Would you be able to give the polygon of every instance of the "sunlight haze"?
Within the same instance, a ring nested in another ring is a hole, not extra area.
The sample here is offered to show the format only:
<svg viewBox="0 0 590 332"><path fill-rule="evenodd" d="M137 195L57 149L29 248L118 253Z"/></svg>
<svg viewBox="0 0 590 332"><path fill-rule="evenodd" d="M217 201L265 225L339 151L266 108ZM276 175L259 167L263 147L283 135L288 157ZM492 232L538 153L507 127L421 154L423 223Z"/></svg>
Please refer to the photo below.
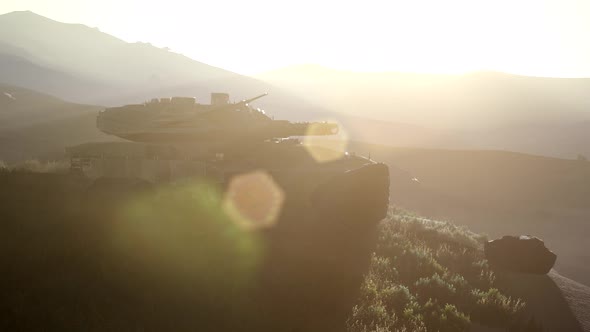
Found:
<svg viewBox="0 0 590 332"><path fill-rule="evenodd" d="M312 63L353 71L394 71L440 73L459 73L482 70L493 70L535 76L590 77L590 46L587 42L590 31L590 3L576 0L556 1L411 1L326 2L302 1L280 2L263 0L239 1L191 2L173 0L158 3L143 1L5 0L0 5L0 14L18 10L29 10L58 21L85 24L130 42L149 42L159 47L166 47L200 61L240 73L253 74L295 64Z"/></svg>
<svg viewBox="0 0 590 332"><path fill-rule="evenodd" d="M277 0L141 0L0 0L0 261L3 268L0 289L0 331L384 332L388 331L441 332L590 332L590 67L590 0Z"/></svg>

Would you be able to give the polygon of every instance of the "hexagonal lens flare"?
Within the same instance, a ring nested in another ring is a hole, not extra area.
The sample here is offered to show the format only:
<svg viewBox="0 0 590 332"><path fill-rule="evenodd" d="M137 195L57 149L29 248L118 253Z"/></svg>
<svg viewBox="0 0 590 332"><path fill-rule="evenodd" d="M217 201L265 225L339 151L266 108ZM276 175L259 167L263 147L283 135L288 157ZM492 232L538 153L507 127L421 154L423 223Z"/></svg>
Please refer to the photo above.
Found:
<svg viewBox="0 0 590 332"><path fill-rule="evenodd" d="M257 229L272 226L277 220L281 211L285 197L283 190L280 187L273 179L271 175L264 171L256 171L239 175L232 178L224 198L223 207L226 213L240 226L247 229Z"/></svg>
<svg viewBox="0 0 590 332"><path fill-rule="evenodd" d="M309 153L317 162L321 163L328 162L340 159L345 155L348 144L348 137L342 125L338 124L339 129L335 135L326 137L326 136L321 137L319 135L323 130L320 123L310 125L303 140L303 144ZM338 123L335 121L328 121L332 123Z"/></svg>

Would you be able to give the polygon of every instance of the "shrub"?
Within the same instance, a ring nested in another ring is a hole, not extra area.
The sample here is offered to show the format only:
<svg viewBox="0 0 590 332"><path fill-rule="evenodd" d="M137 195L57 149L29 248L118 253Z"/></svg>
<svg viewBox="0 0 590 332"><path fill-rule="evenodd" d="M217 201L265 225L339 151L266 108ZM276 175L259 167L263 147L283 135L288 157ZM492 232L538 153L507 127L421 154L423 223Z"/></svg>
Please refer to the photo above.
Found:
<svg viewBox="0 0 590 332"><path fill-rule="evenodd" d="M525 304L519 299L513 299L503 294L496 288L492 288L486 291L483 291L475 289L472 292L475 302L475 306L472 314L477 320L483 324L494 327L504 327L512 325L523 311Z"/></svg>
<svg viewBox="0 0 590 332"><path fill-rule="evenodd" d="M415 287L418 298L424 301L432 299L436 299L444 303L448 303L453 301L455 296L456 291L455 287L446 281L437 274L434 274L433 276L426 278L421 278L415 283Z"/></svg>
<svg viewBox="0 0 590 332"><path fill-rule="evenodd" d="M381 297L384 304L387 309L394 312L403 312L404 309L414 301L415 301L415 297L409 291L408 287L401 285L395 285L393 286L389 286L381 290Z"/></svg>
<svg viewBox="0 0 590 332"><path fill-rule="evenodd" d="M436 301L429 300L424 306L424 311L426 312L424 320L428 331L451 332L467 331L470 327L470 318L458 310L455 306L451 304L439 305Z"/></svg>

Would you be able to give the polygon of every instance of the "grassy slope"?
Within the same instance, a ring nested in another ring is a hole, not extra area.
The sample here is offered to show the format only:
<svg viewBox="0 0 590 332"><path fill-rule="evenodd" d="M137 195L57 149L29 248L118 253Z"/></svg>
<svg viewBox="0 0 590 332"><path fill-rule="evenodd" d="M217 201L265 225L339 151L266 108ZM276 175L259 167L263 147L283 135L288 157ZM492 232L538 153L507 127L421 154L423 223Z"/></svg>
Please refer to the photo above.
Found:
<svg viewBox="0 0 590 332"><path fill-rule="evenodd" d="M349 322L349 331L454 331L477 330L486 331L492 328L501 331L535 331L541 328L545 331L590 331L590 288L559 275L555 271L543 276L491 271L482 253L482 244L485 238L451 223L426 219L397 210L390 218L382 223L377 250L373 257L371 267L361 288L361 296Z"/></svg>
<svg viewBox="0 0 590 332"><path fill-rule="evenodd" d="M381 226L379 242L373 258L371 267L362 286L359 304L354 308L352 316L349 320L349 331L467 331L473 322L504 328L513 327L520 323L524 305L520 300L507 297L496 289L494 273L488 267L482 251L482 244L485 239L464 229L451 224L424 219L404 213L394 213L390 219L383 222Z"/></svg>

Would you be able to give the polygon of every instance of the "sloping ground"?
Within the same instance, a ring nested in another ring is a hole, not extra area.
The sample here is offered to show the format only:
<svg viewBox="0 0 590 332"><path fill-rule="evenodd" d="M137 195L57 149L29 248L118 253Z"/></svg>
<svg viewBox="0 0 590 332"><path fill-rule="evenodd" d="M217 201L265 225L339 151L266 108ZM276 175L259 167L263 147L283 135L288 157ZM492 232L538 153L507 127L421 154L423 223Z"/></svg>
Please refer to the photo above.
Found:
<svg viewBox="0 0 590 332"><path fill-rule="evenodd" d="M380 145L351 142L347 150L387 163L392 170L391 195L394 204L416 212L423 216L440 220L451 220L458 224L467 226L475 232L488 234L491 238L506 235L530 234L540 237L559 256L555 268L560 274L590 286L589 248L587 237L590 231L590 162L552 158L502 151L468 150L444 150L409 148L397 148Z"/></svg>
<svg viewBox="0 0 590 332"><path fill-rule="evenodd" d="M78 115L90 113L96 114L101 107L95 106L71 103L56 97L29 89L0 83L0 131L5 130L12 130L34 125L45 123Z"/></svg>
<svg viewBox="0 0 590 332"><path fill-rule="evenodd" d="M156 186L132 180L106 179L92 183L80 176L63 174L40 174L8 170L0 173L0 264L5 267L0 288L0 330L5 331L257 331L326 331L341 332L369 262L377 221L354 217L318 218L309 204L301 203L296 193L288 194L277 225L258 230L243 226L245 222L230 215L216 186L205 181L190 180ZM255 182L250 182L249 189L261 193ZM243 204L261 204L250 201Z"/></svg>
<svg viewBox="0 0 590 332"><path fill-rule="evenodd" d="M112 141L119 141L119 139L109 136L97 130L95 124L96 114L88 113L74 116L67 118L29 126L15 130L8 130L0 131L0 160L10 163L19 162L32 159L49 160L62 160L65 156L65 148L87 142Z"/></svg>
<svg viewBox="0 0 590 332"><path fill-rule="evenodd" d="M498 274L498 283L503 291L522 298L527 304L526 312L531 315L534 315L545 331L588 331L588 329L583 329L582 320L583 316L588 314L588 308L587 298L590 294L588 291L582 288L577 288L573 285L582 285L561 276L554 271L547 275L536 275L513 273L502 273ZM585 309L586 313L582 313Z"/></svg>
<svg viewBox="0 0 590 332"><path fill-rule="evenodd" d="M69 100L79 102L87 102L91 100L95 101L100 99L98 97L112 93L117 90L117 87L86 79L80 78L70 74L44 67L35 63L24 56L18 56L10 53L6 54L6 50L2 48L2 44L0 41L0 83L4 83L12 85L24 87L58 96L68 97Z"/></svg>
<svg viewBox="0 0 590 332"><path fill-rule="evenodd" d="M256 243L260 237L227 230L232 228L216 219L214 211L209 211L212 197L193 183L172 186L148 200L143 194L130 201L124 196L139 192L138 183L123 183L92 194L85 179L64 174L37 174L17 172L0 172L1 236L0 262L5 266L0 315L4 330L132 330L223 331L211 322L225 322L232 313L210 306L220 299L232 299L228 286L248 275L260 252ZM377 244L368 272L354 286L357 290L361 280L360 294L347 322L349 332L438 331L541 331L588 331L590 289L552 272L548 277L517 274L496 274L489 268L482 251L483 237L451 223L426 219L395 209L389 218L381 222ZM361 234L338 228L344 223L339 218L322 231L289 233L280 242L289 242L296 248L305 248L306 256L292 260L285 250L272 261L289 268L290 273L277 274L280 288L292 293L294 285L305 285L289 295L304 302L321 296L331 300L338 297L334 287L349 275L348 270L335 270L334 258L348 264L356 258L347 251L363 243ZM292 310L307 310L307 305L295 305L283 296L272 297L272 307L299 323L303 318ZM326 313L341 312L333 302L314 314L325 321ZM251 303L231 302L234 311L248 310ZM213 213L213 225L208 218L194 218L202 213ZM212 293L196 291L204 285L213 285ZM264 320L278 319L264 310Z"/></svg>
<svg viewBox="0 0 590 332"><path fill-rule="evenodd" d="M551 271L549 276L560 290L566 301L571 309L573 314L579 323L582 329L587 332L590 331L590 287L584 285L562 276L555 271Z"/></svg>
<svg viewBox="0 0 590 332"><path fill-rule="evenodd" d="M523 315L526 306L520 299L508 296L497 289L495 277L483 255L482 246L485 238L450 223L426 219L398 211L393 211L392 216L381 224L380 235L370 269L361 288L361 296L348 322L350 332L385 331L468 331L474 324L498 328L519 330L527 324L527 317Z"/></svg>
<svg viewBox="0 0 590 332"><path fill-rule="evenodd" d="M381 224L380 237L370 270L361 289L361 296L349 321L349 331L485 331L590 331L590 288L564 277L553 271L546 275L537 275L491 271L481 249L484 238L454 224L421 218L404 212L394 211L392 217Z"/></svg>
<svg viewBox="0 0 590 332"><path fill-rule="evenodd" d="M103 107L71 103L49 95L23 88L0 84L0 160L11 163L28 159L58 159L63 157L65 147L90 141L115 140L96 129L96 115Z"/></svg>

